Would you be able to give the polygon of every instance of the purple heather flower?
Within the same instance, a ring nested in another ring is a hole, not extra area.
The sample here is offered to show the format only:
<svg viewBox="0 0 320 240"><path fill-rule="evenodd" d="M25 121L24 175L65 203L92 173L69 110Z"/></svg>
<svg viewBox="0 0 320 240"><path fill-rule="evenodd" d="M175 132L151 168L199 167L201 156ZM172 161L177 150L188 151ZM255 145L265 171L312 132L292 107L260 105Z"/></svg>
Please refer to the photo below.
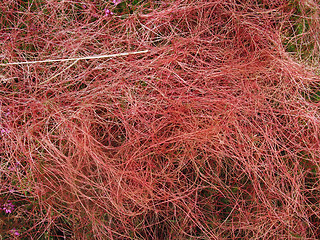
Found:
<svg viewBox="0 0 320 240"><path fill-rule="evenodd" d="M16 236L19 236L21 234L15 229L13 229L9 231L11 232L11 233Z"/></svg>
<svg viewBox="0 0 320 240"><path fill-rule="evenodd" d="M7 213L12 213L13 209L14 211L14 206L9 200L7 203L3 204L3 208L2 209Z"/></svg>
<svg viewBox="0 0 320 240"><path fill-rule="evenodd" d="M5 128L1 128L1 129L0 133L1 131L1 135L8 134L10 131L9 130Z"/></svg>
<svg viewBox="0 0 320 240"><path fill-rule="evenodd" d="M10 110L8 110L5 114L5 115L7 118L10 114Z"/></svg>
<svg viewBox="0 0 320 240"><path fill-rule="evenodd" d="M122 2L122 0L113 0L113 2L115 6Z"/></svg>
<svg viewBox="0 0 320 240"><path fill-rule="evenodd" d="M107 17L113 15L113 12L111 10L107 9L105 9L105 16Z"/></svg>
<svg viewBox="0 0 320 240"><path fill-rule="evenodd" d="M16 162L14 163L16 164L10 164L12 165L7 168L12 171L16 170L19 166L20 162L18 161Z"/></svg>

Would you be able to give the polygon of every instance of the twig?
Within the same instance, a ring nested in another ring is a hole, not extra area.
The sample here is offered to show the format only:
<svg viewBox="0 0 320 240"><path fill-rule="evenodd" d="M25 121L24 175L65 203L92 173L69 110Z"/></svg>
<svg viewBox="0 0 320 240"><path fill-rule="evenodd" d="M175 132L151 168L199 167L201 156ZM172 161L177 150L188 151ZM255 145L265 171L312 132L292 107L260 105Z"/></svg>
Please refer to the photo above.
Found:
<svg viewBox="0 0 320 240"><path fill-rule="evenodd" d="M129 52L121 53L106 55L101 55L82 57L76 58L58 59L51 59L36 61L17 62L9 63L4 63L0 64L0 66L17 65L33 64L38 63L44 63L57 62L72 61L87 60L94 59L109 58L114 57L131 55L145 53L150 51L148 50L143 50L145 51Z"/></svg>
<svg viewBox="0 0 320 240"><path fill-rule="evenodd" d="M49 81L50 81L64 72L68 69L70 68L78 62L80 60L75 60L72 64L67 67L60 72L51 77L45 81L40 83L39 85L41 85L47 83Z"/></svg>

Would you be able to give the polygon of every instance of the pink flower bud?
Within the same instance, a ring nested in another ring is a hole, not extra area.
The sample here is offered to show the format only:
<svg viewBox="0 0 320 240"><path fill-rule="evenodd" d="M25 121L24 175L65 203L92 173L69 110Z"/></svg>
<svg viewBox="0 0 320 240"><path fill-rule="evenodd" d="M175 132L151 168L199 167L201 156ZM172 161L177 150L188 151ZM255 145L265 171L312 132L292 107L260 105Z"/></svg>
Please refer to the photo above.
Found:
<svg viewBox="0 0 320 240"><path fill-rule="evenodd" d="M113 0L113 2L115 6L122 2L122 0Z"/></svg>
<svg viewBox="0 0 320 240"><path fill-rule="evenodd" d="M105 16L108 17L114 14L113 13L111 10L107 9L105 9Z"/></svg>

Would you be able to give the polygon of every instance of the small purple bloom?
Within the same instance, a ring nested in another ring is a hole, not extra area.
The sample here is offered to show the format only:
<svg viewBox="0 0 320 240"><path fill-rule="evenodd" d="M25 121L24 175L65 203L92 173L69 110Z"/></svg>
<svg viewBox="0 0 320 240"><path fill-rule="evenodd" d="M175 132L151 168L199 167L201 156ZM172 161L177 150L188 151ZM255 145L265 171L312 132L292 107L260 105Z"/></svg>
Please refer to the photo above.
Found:
<svg viewBox="0 0 320 240"><path fill-rule="evenodd" d="M113 2L115 6L122 2L122 0L113 0Z"/></svg>
<svg viewBox="0 0 320 240"><path fill-rule="evenodd" d="M10 132L9 130L5 128L1 128L1 131L0 131L2 135L7 134Z"/></svg>
<svg viewBox="0 0 320 240"><path fill-rule="evenodd" d="M13 229L9 231L11 232L11 233L16 236L19 236L21 234L15 229Z"/></svg>
<svg viewBox="0 0 320 240"><path fill-rule="evenodd" d="M10 164L12 165L7 168L12 171L16 170L19 166L20 162L18 161L16 162L14 163L16 164Z"/></svg>
<svg viewBox="0 0 320 240"><path fill-rule="evenodd" d="M12 213L13 209L14 211L14 206L9 200L7 203L3 204L3 208L2 209L7 213Z"/></svg>
<svg viewBox="0 0 320 240"><path fill-rule="evenodd" d="M105 16L108 17L114 14L113 13L111 10L107 9L105 9Z"/></svg>

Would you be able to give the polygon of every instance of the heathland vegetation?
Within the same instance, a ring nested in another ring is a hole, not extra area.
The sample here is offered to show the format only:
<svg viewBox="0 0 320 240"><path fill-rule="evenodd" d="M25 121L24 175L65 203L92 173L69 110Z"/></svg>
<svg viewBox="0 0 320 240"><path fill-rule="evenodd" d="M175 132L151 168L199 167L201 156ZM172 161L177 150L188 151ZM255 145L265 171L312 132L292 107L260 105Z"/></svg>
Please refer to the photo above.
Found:
<svg viewBox="0 0 320 240"><path fill-rule="evenodd" d="M126 1L76 0L1 0L0 6L0 239L259 239L320 239L320 119L319 112L320 94L319 81L320 19L319 0L182 0L172 1L130 0Z"/></svg>

